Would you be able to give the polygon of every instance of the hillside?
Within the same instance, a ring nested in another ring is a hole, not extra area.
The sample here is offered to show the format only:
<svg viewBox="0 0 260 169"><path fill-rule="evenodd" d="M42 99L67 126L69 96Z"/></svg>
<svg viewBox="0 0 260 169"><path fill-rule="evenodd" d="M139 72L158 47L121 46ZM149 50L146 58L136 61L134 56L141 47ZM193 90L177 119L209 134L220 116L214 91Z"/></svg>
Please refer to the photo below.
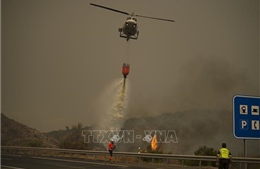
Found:
<svg viewBox="0 0 260 169"><path fill-rule="evenodd" d="M161 150L166 153L170 152L176 154L192 154L201 146L213 147L214 149L218 149L221 145L222 142L226 142L229 148L231 149L234 156L239 156L243 155L243 140L234 138L233 133L232 112L225 110L189 110L185 111L171 113L165 113L157 116L142 118L134 118L126 120L123 126L123 129L128 130L133 130L136 136L141 134L141 138L134 137L134 144L123 144L119 145L122 151L138 151L138 146L145 150L148 145L147 141L142 141L146 134L144 130L148 130L171 131L175 131L175 134L172 139L176 142L172 142L159 144ZM260 140L248 140L247 148L248 156L255 157L260 157ZM158 133L157 138L164 140L165 138L163 132L162 134Z"/></svg>
<svg viewBox="0 0 260 169"><path fill-rule="evenodd" d="M171 113L165 113L157 116L142 118L134 118L126 120L122 128L129 130L133 130L136 135L141 135L143 139L147 133L147 131L151 131L151 135L153 136L156 130L157 134L157 138L162 141L159 145L161 150L166 153L183 154L193 154L200 146L204 146L213 147L217 149L220 145L222 141L233 140L231 125L229 127L228 125L231 120L232 115L228 111L196 110L192 110L188 111L179 112ZM149 144L141 139L135 139L135 144L131 144L123 145L121 147L123 151L137 150L139 146L144 150ZM216 120L220 118L218 117L225 117L226 121ZM168 143L162 142L165 140L172 140ZM226 129L222 131L223 128L227 128Z"/></svg>
<svg viewBox="0 0 260 169"><path fill-rule="evenodd" d="M76 125L73 125L70 129L67 125L66 129L54 130L54 131L43 133L47 136L55 139L60 141L65 139L71 135L72 134L73 134L75 128L80 128L82 130L88 130L91 128L87 126L83 127L81 123L80 123ZM79 134L82 135L82 133Z"/></svg>
<svg viewBox="0 0 260 169"><path fill-rule="evenodd" d="M83 137L84 130L92 130L93 128L88 126L82 127L84 126L80 123L76 124L78 125L72 125L72 127L70 129L67 125L66 130L58 130L45 133L47 137L48 136L54 138L58 140L59 140L59 145L58 143L59 148L68 149L72 149L91 150L106 150L106 149L103 144L95 143L91 142L93 141L87 142L84 141L85 137L88 138L88 135L91 133L86 132Z"/></svg>
<svg viewBox="0 0 260 169"><path fill-rule="evenodd" d="M59 142L55 139L47 136L36 130L31 128L5 116L2 112L1 115L1 142L2 146L20 146L37 147L41 147L56 148Z"/></svg>
<svg viewBox="0 0 260 169"><path fill-rule="evenodd" d="M238 139L234 138L232 128L232 112L221 110L192 110L188 111L171 113L166 113L156 116L151 117L133 118L125 120L121 130L131 131L135 133L125 133L121 143L117 143L117 151L122 151L137 152L139 146L143 151L151 144L144 140L144 138L148 133L144 131L174 131L176 135L172 135L173 137L168 137L169 140L173 140L175 142L159 143L159 149L165 153L182 154L193 154L195 150L202 146L212 147L217 150L220 147L222 142L226 142L229 148L231 149L234 156L239 156L243 155L243 141ZM82 130L95 130L95 126L84 127L81 123L74 125L63 130L58 130L46 133L41 133L36 130L19 123L9 118L2 114L2 131L1 135L2 145L17 146L30 146L53 147L76 149L99 150L106 150L106 144L101 144L97 142L90 141L89 143L84 142L84 138L82 134ZM260 144L259 140L248 140L247 149L249 157L260 157ZM162 140L166 139L164 133L158 133L157 138ZM129 139L132 140L132 143L126 143L123 141ZM108 139L108 135L104 135L104 139ZM150 133L153 137L154 132ZM94 137L88 137L92 139Z"/></svg>

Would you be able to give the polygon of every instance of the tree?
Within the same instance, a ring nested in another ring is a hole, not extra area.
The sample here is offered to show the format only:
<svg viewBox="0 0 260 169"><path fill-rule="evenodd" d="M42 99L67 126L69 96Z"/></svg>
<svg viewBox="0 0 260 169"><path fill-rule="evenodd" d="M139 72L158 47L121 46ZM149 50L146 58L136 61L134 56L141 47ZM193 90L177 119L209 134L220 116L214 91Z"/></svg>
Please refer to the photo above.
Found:
<svg viewBox="0 0 260 169"><path fill-rule="evenodd" d="M202 156L216 156L217 154L217 150L216 150L213 148L208 147L204 146L202 146L198 148L194 153L195 155ZM216 163L211 161L202 161L201 164L203 166L216 166ZM186 165L197 166L199 165L199 161L185 161L185 163Z"/></svg>
<svg viewBox="0 0 260 169"><path fill-rule="evenodd" d="M69 134L64 138L60 141L59 147L61 148L70 149L88 149L88 147L89 147L87 143L84 143L84 137L82 135L82 131L83 125L80 123L76 124L78 125L73 125L70 131L70 134Z"/></svg>
<svg viewBox="0 0 260 169"><path fill-rule="evenodd" d="M213 149L215 148L211 148L204 146L200 147L199 148L199 149L194 152L195 155L208 156L216 156L217 154L217 150Z"/></svg>

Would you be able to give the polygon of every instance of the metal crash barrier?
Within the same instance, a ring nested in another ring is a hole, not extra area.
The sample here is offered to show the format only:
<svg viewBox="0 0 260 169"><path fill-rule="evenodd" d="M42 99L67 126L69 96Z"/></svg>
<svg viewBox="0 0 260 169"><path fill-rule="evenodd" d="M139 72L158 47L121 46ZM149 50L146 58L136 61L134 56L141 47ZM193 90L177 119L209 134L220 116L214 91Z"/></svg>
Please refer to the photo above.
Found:
<svg viewBox="0 0 260 169"><path fill-rule="evenodd" d="M205 166L211 166L216 160L216 156L207 156L185 155L163 154L145 153L121 152L113 152L115 162L128 163L147 165L175 166L198 166L201 168ZM15 154L35 156L41 156L63 158L72 158L89 160L102 161L108 161L108 155L109 155L107 151L98 151L84 150L66 149L50 148L28 147L6 146L1 146L1 154ZM247 166L249 168L249 165L253 166L251 168L260 168L260 158L259 158L232 157L232 164L231 169L244 169L244 166Z"/></svg>

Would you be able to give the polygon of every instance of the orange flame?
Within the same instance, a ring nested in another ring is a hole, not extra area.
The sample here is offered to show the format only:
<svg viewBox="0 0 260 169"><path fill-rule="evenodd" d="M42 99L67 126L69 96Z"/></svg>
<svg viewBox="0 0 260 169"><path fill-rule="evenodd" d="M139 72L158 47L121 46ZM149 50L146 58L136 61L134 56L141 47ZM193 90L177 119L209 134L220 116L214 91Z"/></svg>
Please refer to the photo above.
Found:
<svg viewBox="0 0 260 169"><path fill-rule="evenodd" d="M152 150L156 150L157 148L157 137L158 136L154 135L152 141L151 142L151 146Z"/></svg>

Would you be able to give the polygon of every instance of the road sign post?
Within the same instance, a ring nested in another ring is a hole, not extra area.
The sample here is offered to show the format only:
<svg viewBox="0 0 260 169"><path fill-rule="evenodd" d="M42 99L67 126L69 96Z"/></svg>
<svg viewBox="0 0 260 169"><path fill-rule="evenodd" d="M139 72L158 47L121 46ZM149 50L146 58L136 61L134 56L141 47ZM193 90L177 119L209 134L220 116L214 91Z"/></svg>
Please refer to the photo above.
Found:
<svg viewBox="0 0 260 169"><path fill-rule="evenodd" d="M243 139L244 147L244 157L248 156L247 155L246 148L246 139L260 139L260 116L259 112L260 104L260 97L237 95L233 97L233 133L235 137L239 139ZM247 164L245 164L245 169L247 168Z"/></svg>

